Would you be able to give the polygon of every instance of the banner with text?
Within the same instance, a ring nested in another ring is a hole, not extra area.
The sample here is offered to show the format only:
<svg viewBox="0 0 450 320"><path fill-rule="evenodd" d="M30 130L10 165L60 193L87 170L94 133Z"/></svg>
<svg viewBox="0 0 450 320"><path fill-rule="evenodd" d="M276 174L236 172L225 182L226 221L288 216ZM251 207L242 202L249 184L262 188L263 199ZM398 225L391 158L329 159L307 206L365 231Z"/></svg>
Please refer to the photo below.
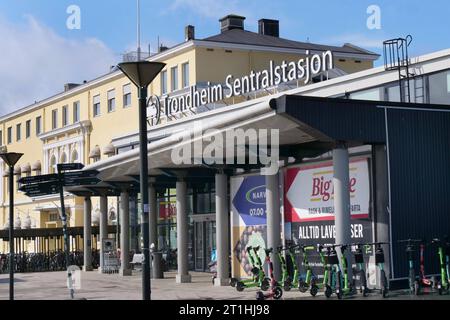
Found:
<svg viewBox="0 0 450 320"><path fill-rule="evenodd" d="M232 233L231 231L232 257L232 276L239 278L250 276L252 267L248 258L246 250L246 246L260 246L265 249L267 240L266 211L266 199L265 176L257 175L253 176L245 176L233 177L230 179L231 219ZM262 249L259 255L263 262L264 256Z"/></svg>

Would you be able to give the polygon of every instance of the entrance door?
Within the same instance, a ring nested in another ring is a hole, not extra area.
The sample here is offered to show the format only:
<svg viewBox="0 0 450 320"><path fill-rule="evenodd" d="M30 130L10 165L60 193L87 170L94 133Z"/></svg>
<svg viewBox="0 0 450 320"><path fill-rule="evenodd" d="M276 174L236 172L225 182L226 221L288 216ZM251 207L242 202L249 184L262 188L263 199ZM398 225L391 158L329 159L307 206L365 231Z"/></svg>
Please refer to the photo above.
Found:
<svg viewBox="0 0 450 320"><path fill-rule="evenodd" d="M211 261L211 257L212 251L216 249L216 225L215 221L210 218L212 217L195 217L197 218L193 225L194 231L194 267L195 271L209 271L208 265Z"/></svg>

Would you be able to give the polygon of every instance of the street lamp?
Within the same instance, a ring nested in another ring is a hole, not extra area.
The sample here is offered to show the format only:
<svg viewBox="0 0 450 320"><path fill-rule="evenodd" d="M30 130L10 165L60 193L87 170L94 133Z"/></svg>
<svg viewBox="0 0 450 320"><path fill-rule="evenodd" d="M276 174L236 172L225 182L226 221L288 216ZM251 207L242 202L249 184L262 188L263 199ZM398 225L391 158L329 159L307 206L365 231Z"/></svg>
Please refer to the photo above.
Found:
<svg viewBox="0 0 450 320"><path fill-rule="evenodd" d="M142 286L143 300L151 300L150 265L151 263L149 251L149 218L148 173L148 153L147 146L148 142L147 131L147 90L148 86L161 71L165 67L165 63L144 61L138 61L136 62L129 62L119 63L118 68L138 87L139 103L139 128L140 150L140 181L141 203L141 213L142 211L141 227L143 239L143 248L144 260L142 268Z"/></svg>
<svg viewBox="0 0 450 320"><path fill-rule="evenodd" d="M9 271L10 277L9 292L10 300L14 300L14 237L14 171L14 166L23 155L22 153L2 152L0 155L1 158L9 168L9 242L10 252Z"/></svg>

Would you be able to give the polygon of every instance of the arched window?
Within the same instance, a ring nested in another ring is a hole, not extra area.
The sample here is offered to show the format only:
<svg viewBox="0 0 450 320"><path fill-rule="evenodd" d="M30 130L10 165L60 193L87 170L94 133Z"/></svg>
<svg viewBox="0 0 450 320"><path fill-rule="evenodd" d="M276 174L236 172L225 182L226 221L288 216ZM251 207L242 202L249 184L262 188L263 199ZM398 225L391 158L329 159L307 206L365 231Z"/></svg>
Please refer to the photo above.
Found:
<svg viewBox="0 0 450 320"><path fill-rule="evenodd" d="M49 173L56 173L56 158L53 154L50 160Z"/></svg>
<svg viewBox="0 0 450 320"><path fill-rule="evenodd" d="M67 156L65 152L63 152L60 159L60 163L67 163Z"/></svg>
<svg viewBox="0 0 450 320"><path fill-rule="evenodd" d="M71 163L76 163L80 160L78 158L78 153L75 149L72 153L71 159Z"/></svg>

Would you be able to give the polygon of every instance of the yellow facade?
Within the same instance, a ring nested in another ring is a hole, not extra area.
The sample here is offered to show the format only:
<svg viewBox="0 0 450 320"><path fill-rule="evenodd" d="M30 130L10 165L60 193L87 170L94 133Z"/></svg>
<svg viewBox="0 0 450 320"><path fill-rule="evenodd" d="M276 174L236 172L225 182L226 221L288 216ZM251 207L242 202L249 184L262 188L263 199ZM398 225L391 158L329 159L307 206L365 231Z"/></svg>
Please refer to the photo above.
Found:
<svg viewBox="0 0 450 320"><path fill-rule="evenodd" d="M131 84L131 105L124 106L123 88L131 82L120 72L116 71L53 97L0 118L1 142L11 152L25 153L17 165L24 166L28 164L32 166L39 160L41 164L41 171L21 174L21 176L51 173L57 162L80 162L88 164L112 155L103 154L104 148L110 144L112 139L138 131L137 89ZM259 50L216 48L210 48L205 45L197 45L191 40L182 48L174 48L156 55L152 59L166 63L168 93L172 91L172 68L177 66L178 90L183 89L183 76L182 65L188 63L189 67L189 86L204 82L223 83L227 75L240 76L246 75L253 71L267 69L271 59L280 64L282 60L289 61L297 61L303 56L298 54ZM15 182L15 214L23 222L29 214L33 222L32 226L38 228L61 227L55 204L60 205L58 196L30 199L18 190ZM65 200L70 218L69 226L83 226L83 199L70 196ZM2 162L0 168L2 179L0 186L0 227L4 226L8 219L8 201L7 178L3 177L6 167ZM363 70L373 67L373 60L341 59L335 58L335 66L349 73ZM161 95L161 78L159 75L148 88L151 95ZM115 91L115 110L108 110L108 92ZM101 150L100 158L90 158L89 155L95 147ZM94 116L94 100L98 96L100 114ZM74 105L79 102L79 119L74 119ZM41 117L41 133L36 133L37 117ZM67 124L63 126L63 107L67 108ZM107 206L117 208L116 199L109 199ZM98 199L93 198L92 203L93 211L99 206ZM31 124L29 138L26 131L27 120ZM12 132L11 141L8 141L8 127ZM20 140L16 133L20 124ZM0 246L0 251L5 251L5 246Z"/></svg>

